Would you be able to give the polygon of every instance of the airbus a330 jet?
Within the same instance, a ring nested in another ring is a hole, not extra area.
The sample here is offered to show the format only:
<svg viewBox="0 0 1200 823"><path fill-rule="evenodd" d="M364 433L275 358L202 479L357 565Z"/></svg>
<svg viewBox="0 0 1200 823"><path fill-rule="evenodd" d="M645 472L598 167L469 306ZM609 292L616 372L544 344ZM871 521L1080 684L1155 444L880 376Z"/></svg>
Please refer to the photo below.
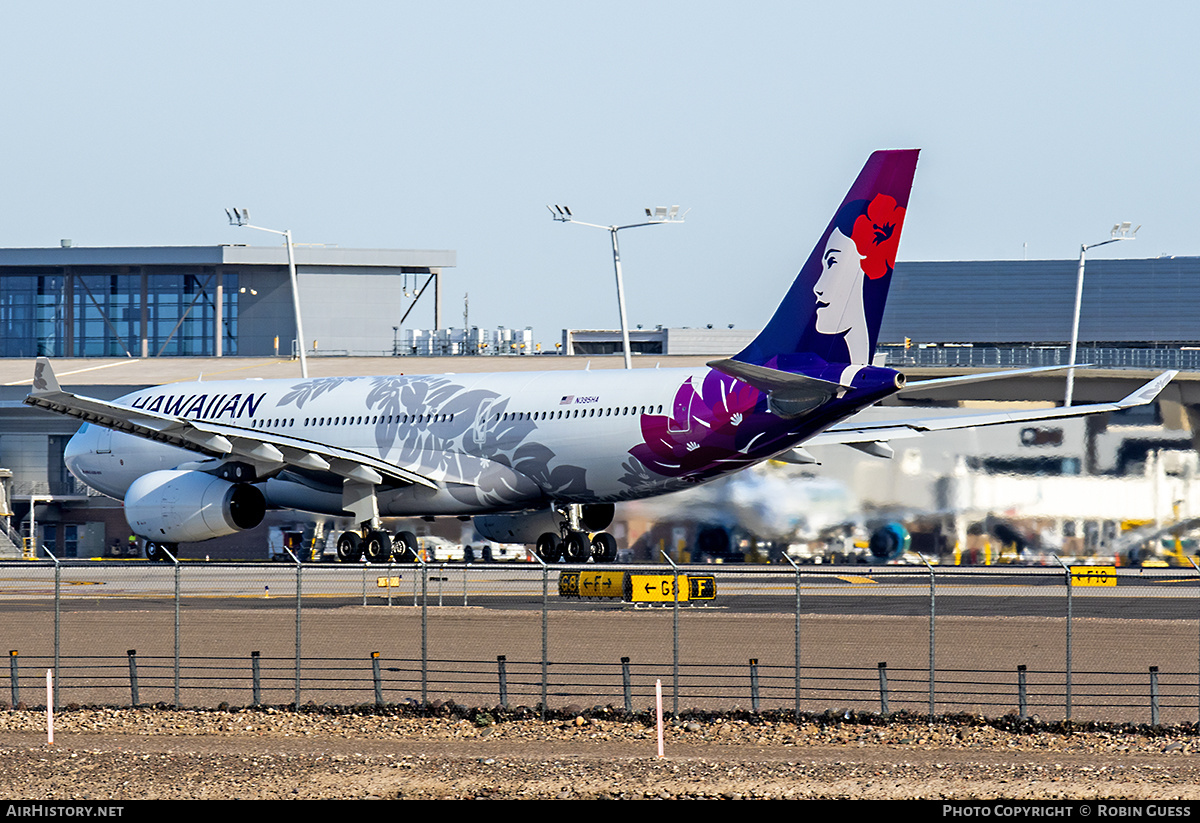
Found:
<svg viewBox="0 0 1200 823"><path fill-rule="evenodd" d="M110 402L62 391L46 358L38 359L28 404L85 421L66 449L66 464L78 480L123 502L130 529L147 540L148 555L256 527L271 508L351 517L358 526L338 536L339 558L380 562L414 553L416 540L410 531L391 535L381 523L384 517L472 517L480 534L497 542L533 544L544 561L611 562L617 558L617 542L607 531L616 503L670 493L724 476L768 459L805 460L804 446L841 443L886 456L888 440L937 430L1084 415L1150 403L1175 374L1167 371L1119 402L1020 412L978 413L902 421L864 422L856 413L906 389L1004 376L1011 371L909 384L897 370L871 365L919 152L903 149L872 154L765 328L743 352L698 368L451 375L380 376L177 383L137 391Z"/></svg>

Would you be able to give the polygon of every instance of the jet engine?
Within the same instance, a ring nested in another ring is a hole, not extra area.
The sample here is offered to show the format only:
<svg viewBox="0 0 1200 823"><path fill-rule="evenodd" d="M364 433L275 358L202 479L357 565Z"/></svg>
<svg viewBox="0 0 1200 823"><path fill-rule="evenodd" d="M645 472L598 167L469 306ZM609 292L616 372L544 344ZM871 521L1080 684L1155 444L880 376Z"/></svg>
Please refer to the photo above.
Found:
<svg viewBox="0 0 1200 823"><path fill-rule="evenodd" d="M891 522L878 529L871 534L868 545L873 557L879 560L895 560L902 556L911 547L911 537L907 529L901 524L897 522Z"/></svg>
<svg viewBox="0 0 1200 823"><path fill-rule="evenodd" d="M266 502L262 492L254 486L246 483L232 483L202 472L194 471L166 470L148 473L134 481L128 489L124 503L126 518L133 532L153 541L164 543L197 542L231 534L257 526L265 516Z"/></svg>

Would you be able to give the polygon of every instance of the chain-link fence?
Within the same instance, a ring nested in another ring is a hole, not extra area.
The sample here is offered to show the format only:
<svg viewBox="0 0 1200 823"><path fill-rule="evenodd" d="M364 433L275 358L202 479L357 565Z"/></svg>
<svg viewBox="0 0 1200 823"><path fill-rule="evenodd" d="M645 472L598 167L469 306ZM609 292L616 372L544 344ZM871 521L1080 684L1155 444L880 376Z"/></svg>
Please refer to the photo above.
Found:
<svg viewBox="0 0 1200 823"><path fill-rule="evenodd" d="M468 705L605 706L640 711L652 704L656 681L662 680L667 710L853 710L1036 716L1048 720L1174 723L1200 719L1200 573L1193 569L1121 569L1076 575L1076 586L1065 568L852 567L727 565L567 567L520 563L418 565L157 563L126 561L39 563L0 564L3 647L9 649L8 687L12 704L44 705L46 670L53 670L56 704L178 706L426 703L449 700Z"/></svg>

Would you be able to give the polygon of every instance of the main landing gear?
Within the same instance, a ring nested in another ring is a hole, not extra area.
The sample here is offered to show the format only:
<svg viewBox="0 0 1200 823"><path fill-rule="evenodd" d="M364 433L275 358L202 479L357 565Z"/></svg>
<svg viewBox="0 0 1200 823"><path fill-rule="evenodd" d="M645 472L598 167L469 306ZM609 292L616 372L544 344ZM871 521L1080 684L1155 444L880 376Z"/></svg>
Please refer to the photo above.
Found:
<svg viewBox="0 0 1200 823"><path fill-rule="evenodd" d="M403 531L397 533L394 537L382 528L373 528L368 522L358 531L345 531L339 537L336 545L337 559L342 562L357 562L364 557L371 563L381 564L395 560L399 562L411 562L415 560L418 548L416 536L411 532Z"/></svg>
<svg viewBox="0 0 1200 823"><path fill-rule="evenodd" d="M539 536L535 545L535 550L539 558L548 563L554 563L562 559L569 563L586 563L590 557L595 563L611 563L617 560L617 541L611 534L597 530L605 528L611 523L614 511L612 505L586 506L570 504L557 509L564 519L560 524L560 534L546 532Z"/></svg>

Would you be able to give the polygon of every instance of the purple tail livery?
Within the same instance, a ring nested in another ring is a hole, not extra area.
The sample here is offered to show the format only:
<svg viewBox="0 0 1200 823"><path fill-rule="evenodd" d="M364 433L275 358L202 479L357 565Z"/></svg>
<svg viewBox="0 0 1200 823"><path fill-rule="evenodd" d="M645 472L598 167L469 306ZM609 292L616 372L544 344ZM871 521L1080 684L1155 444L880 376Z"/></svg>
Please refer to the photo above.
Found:
<svg viewBox="0 0 1200 823"><path fill-rule="evenodd" d="M763 366L775 358L778 368L786 369L811 367L813 357L830 364L868 364L874 350L894 267L919 151L915 150L877 151L871 155L773 316L759 336L733 359Z"/></svg>

